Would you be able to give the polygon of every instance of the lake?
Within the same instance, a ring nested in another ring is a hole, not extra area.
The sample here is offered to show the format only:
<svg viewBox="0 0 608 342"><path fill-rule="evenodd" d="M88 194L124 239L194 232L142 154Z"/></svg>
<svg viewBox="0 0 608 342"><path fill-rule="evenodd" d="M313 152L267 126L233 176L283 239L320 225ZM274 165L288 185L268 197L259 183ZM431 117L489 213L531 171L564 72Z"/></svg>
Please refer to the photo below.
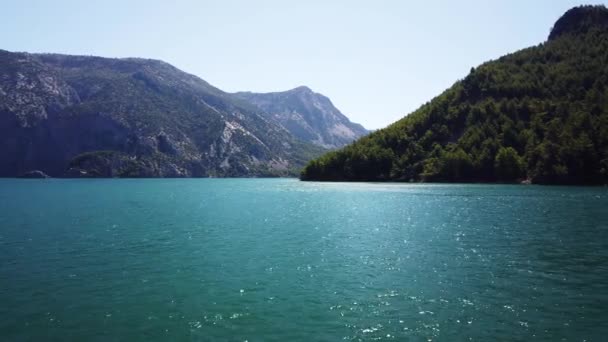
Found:
<svg viewBox="0 0 608 342"><path fill-rule="evenodd" d="M507 185L487 185L308 183L290 179L154 179L28 180L0 179L0 339L7 341L250 341L464 341L527 340L548 341L604 341L608 333L608 190L604 187L555 187Z"/></svg>

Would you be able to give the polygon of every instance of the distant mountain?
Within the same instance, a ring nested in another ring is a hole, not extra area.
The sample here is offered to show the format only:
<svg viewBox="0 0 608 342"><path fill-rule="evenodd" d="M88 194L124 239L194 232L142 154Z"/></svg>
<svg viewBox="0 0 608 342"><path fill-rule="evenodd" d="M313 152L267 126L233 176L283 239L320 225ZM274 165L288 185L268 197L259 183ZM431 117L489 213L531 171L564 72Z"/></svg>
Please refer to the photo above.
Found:
<svg viewBox="0 0 608 342"><path fill-rule="evenodd" d="M47 54L16 53L0 50L0 159L0 176L18 176L37 169L51 176L152 177L168 177L277 176L293 174L311 158L323 152L322 148L298 139L258 108L162 61L131 58L123 59Z"/></svg>
<svg viewBox="0 0 608 342"><path fill-rule="evenodd" d="M608 184L608 10L603 6L583 6L569 10L555 24L546 42L483 64L443 93L411 114L384 129L375 132L338 151L331 152L309 163L300 176L304 180L335 180L358 181L396 180L411 181L448 181L452 182L475 181L485 182L527 180L535 183L564 184Z"/></svg>
<svg viewBox="0 0 608 342"><path fill-rule="evenodd" d="M341 147L365 135L369 132L360 125L352 122L333 105L329 98L314 92L307 87L302 86L291 90L282 92L264 93L241 92L235 94L240 98L248 101L258 107L267 114L268 119L279 123L296 137L305 141L327 148Z"/></svg>

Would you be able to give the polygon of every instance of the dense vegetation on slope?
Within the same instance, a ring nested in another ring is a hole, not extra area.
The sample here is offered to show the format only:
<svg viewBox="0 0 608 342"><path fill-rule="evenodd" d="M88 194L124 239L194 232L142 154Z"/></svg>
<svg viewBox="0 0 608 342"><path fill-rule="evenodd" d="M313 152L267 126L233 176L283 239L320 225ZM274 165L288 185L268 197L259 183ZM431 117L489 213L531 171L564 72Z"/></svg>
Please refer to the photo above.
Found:
<svg viewBox="0 0 608 342"><path fill-rule="evenodd" d="M309 163L300 175L303 180L395 181L445 181L458 182L479 181L486 182L528 179L536 183L567 184L595 184L608 182L608 10L602 6L586 6L572 9L556 22L548 41L535 47L525 49L472 69L469 75L439 96L404 118L386 128L373 133L338 151L331 152Z"/></svg>
<svg viewBox="0 0 608 342"><path fill-rule="evenodd" d="M314 92L307 87L302 86L291 90L282 92L263 93L241 92L235 95L259 107L267 116L269 120L278 122L297 138L327 148L334 148L341 147L365 135L369 132L360 125L352 122L334 106L329 98Z"/></svg>
<svg viewBox="0 0 608 342"><path fill-rule="evenodd" d="M294 175L310 159L321 154L323 149L295 138L282 126L267 119L260 109L164 62L144 59L113 59L96 57L17 53L0 50L0 169L0 176L17 176L33 169L40 170L52 176L126 177L174 177L273 176Z"/></svg>

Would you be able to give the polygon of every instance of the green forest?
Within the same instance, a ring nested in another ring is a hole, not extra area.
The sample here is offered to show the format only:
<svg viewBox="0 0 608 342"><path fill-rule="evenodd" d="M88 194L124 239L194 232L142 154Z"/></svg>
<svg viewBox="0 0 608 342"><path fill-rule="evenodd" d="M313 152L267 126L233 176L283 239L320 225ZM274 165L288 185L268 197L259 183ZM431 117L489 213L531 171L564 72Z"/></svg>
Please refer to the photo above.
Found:
<svg viewBox="0 0 608 342"><path fill-rule="evenodd" d="M328 153L310 162L301 173L301 180L342 181L418 181L441 182L515 182L524 180L540 184L608 184L608 10L603 6L581 6L568 11L555 24L546 42L485 63L471 70L465 78L456 82L453 86L409 115L387 127L372 133L339 150Z"/></svg>

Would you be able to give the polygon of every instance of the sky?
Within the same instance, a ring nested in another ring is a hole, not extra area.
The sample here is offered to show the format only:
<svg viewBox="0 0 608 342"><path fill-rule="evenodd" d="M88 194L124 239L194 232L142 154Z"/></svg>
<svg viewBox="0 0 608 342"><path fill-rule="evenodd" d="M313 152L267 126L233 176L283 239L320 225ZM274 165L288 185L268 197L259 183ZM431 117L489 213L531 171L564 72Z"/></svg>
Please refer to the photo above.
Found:
<svg viewBox="0 0 608 342"><path fill-rule="evenodd" d="M501 56L545 41L553 24L566 10L577 5L601 3L601 1L543 0L380 1L336 0L265 1L205 0L106 0L102 1L62 0L3 0L0 12L0 48L11 51L46 52L113 57L143 57L163 60L228 92L243 91L266 92L287 90L303 85L327 96L346 116L370 129L381 128L405 116L467 75L471 67Z"/></svg>

